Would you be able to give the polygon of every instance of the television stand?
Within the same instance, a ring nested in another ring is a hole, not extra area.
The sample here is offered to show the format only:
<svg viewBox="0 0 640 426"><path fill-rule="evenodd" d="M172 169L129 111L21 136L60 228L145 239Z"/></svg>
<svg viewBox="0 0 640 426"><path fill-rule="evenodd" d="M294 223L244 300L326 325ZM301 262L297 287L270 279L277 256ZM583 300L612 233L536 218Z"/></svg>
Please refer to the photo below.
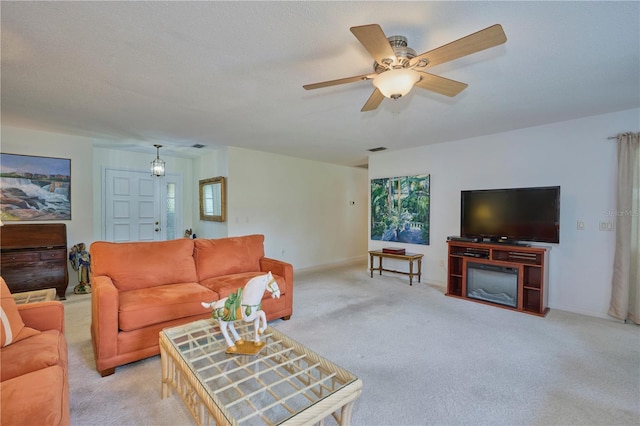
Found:
<svg viewBox="0 0 640 426"><path fill-rule="evenodd" d="M549 310L547 306L548 256L550 248L546 247L534 247L504 243L480 243L456 241L448 241L448 256L447 289L446 295L539 316L545 316ZM486 265L491 268L508 270L512 273L517 272L517 289L515 306L509 306L487 300L481 300L469 294L467 285L469 265L473 266Z"/></svg>
<svg viewBox="0 0 640 426"><path fill-rule="evenodd" d="M531 244L521 242L516 240L503 239L495 241L491 241L490 243L508 246L529 247L531 247Z"/></svg>

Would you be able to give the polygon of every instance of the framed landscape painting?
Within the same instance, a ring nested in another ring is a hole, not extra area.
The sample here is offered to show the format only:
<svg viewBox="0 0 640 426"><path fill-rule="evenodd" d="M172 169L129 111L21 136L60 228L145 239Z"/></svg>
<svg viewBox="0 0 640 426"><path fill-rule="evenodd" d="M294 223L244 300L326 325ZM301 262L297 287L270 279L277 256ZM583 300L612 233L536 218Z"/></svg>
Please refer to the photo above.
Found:
<svg viewBox="0 0 640 426"><path fill-rule="evenodd" d="M71 160L67 159L2 153L0 157L0 216L3 221L71 220Z"/></svg>
<svg viewBox="0 0 640 426"><path fill-rule="evenodd" d="M411 176L375 179L371 180L371 239L394 242L429 245L430 237L429 225L430 209L430 175Z"/></svg>

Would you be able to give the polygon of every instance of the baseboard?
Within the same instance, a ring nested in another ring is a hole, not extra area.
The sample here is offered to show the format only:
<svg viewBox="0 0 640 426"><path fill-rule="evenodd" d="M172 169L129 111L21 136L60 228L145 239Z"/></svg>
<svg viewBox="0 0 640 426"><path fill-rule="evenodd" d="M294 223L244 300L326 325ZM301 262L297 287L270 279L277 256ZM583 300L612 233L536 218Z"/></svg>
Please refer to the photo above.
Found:
<svg viewBox="0 0 640 426"><path fill-rule="evenodd" d="M336 268L355 265L362 264L364 269L367 269L368 255L364 255L358 256L334 262L301 268L294 269L294 274L305 273L310 273L324 271L329 268Z"/></svg>
<svg viewBox="0 0 640 426"><path fill-rule="evenodd" d="M574 308L576 307L555 305L551 305L548 307L552 310L556 310L563 311L576 314L583 315L590 317L599 318L619 322L623 322L605 313L601 312L590 311L581 309Z"/></svg>

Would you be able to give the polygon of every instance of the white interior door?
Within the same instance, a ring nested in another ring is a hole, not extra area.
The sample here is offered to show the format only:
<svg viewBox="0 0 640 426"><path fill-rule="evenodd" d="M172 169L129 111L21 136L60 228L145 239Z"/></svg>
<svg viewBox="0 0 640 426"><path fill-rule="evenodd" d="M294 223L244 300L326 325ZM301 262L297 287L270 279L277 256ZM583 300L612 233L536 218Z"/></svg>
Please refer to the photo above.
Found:
<svg viewBox="0 0 640 426"><path fill-rule="evenodd" d="M153 241L171 239L181 236L177 230L181 229L181 209L175 207L181 206L182 188L182 180L180 176L164 177L151 177L148 172L112 169L105 169L104 188L104 237L106 241L118 242L137 241Z"/></svg>

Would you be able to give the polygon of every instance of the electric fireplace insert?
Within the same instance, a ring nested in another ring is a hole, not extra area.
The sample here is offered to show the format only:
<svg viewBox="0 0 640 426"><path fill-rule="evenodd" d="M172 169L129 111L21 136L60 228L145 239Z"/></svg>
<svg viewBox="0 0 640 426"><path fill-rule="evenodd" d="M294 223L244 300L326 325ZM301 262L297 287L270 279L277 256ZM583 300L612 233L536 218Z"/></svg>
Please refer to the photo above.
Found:
<svg viewBox="0 0 640 426"><path fill-rule="evenodd" d="M474 262L467 262L467 282L466 297L508 306L516 308L518 297L518 268L491 265Z"/></svg>

